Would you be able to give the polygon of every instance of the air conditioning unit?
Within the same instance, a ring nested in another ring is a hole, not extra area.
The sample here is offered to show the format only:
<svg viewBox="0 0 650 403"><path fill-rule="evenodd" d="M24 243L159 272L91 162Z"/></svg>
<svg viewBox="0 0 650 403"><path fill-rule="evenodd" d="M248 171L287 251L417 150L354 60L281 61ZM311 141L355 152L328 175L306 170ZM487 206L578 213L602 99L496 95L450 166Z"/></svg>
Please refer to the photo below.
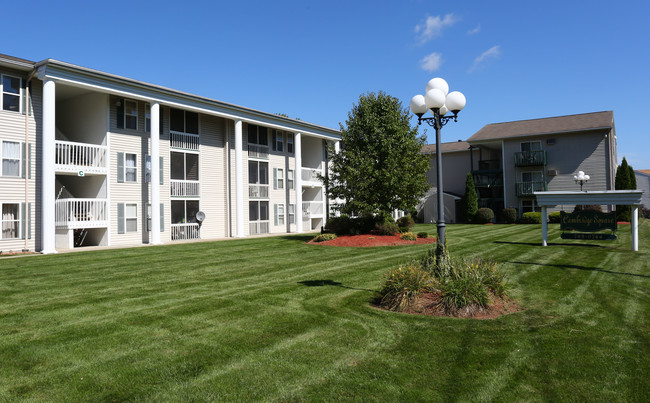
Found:
<svg viewBox="0 0 650 403"><path fill-rule="evenodd" d="M549 145L554 145L556 141L554 138L550 138L546 140L546 144Z"/></svg>
<svg viewBox="0 0 650 403"><path fill-rule="evenodd" d="M555 169L550 169L548 170L547 171L547 176L556 176L558 175L558 171Z"/></svg>

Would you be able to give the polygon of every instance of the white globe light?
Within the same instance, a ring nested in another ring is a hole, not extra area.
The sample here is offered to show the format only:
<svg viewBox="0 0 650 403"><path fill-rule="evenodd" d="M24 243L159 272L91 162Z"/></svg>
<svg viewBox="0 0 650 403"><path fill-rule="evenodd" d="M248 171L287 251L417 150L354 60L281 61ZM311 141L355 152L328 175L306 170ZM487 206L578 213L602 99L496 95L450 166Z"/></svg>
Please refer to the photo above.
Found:
<svg viewBox="0 0 650 403"><path fill-rule="evenodd" d="M576 175L574 175L574 180L578 181L576 180L578 180L578 176Z"/></svg>
<svg viewBox="0 0 650 403"><path fill-rule="evenodd" d="M426 88L426 92L430 91L430 90L435 88L439 89L443 92L445 96L449 93L449 86L447 82L443 79L441 78L432 78L427 84Z"/></svg>
<svg viewBox="0 0 650 403"><path fill-rule="evenodd" d="M585 181L586 179L587 181L591 178L590 177L589 175L585 175L584 179L585 177Z"/></svg>
<svg viewBox="0 0 650 403"><path fill-rule="evenodd" d="M416 95L411 99L410 104L410 109L413 113L419 117L420 117L426 113L428 109L425 102L425 97L422 95Z"/></svg>
<svg viewBox="0 0 650 403"><path fill-rule="evenodd" d="M579 171L578 174L579 177L583 177L584 175L584 171Z"/></svg>
<svg viewBox="0 0 650 403"><path fill-rule="evenodd" d="M447 95L445 104L451 112L456 113L460 111L465 107L466 103L466 98L461 92L455 91Z"/></svg>
<svg viewBox="0 0 650 403"><path fill-rule="evenodd" d="M425 96L425 103L427 108L432 110L436 110L442 107L445 103L446 98L444 92L439 89L435 88L428 91Z"/></svg>
<svg viewBox="0 0 650 403"><path fill-rule="evenodd" d="M443 105L439 110L439 112L438 112L440 116L444 116L448 111L448 107L447 109L446 105Z"/></svg>

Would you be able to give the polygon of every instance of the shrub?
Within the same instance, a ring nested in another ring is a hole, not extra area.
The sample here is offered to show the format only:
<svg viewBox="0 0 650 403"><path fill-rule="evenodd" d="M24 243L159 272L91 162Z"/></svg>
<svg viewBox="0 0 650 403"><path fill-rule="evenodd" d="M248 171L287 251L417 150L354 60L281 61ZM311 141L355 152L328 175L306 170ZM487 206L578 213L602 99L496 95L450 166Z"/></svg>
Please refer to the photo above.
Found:
<svg viewBox="0 0 650 403"><path fill-rule="evenodd" d="M351 233L352 225L352 219L346 215L342 215L338 217L332 217L327 220L325 227L325 232L329 233L333 233L339 235L346 235Z"/></svg>
<svg viewBox="0 0 650 403"><path fill-rule="evenodd" d="M397 220L397 224L399 228L405 228L409 229L413 227L415 224L414 219L409 215L401 217Z"/></svg>
<svg viewBox="0 0 650 403"><path fill-rule="evenodd" d="M434 282L430 274L426 271L417 263L412 263L389 271L386 279L382 288L378 294L378 299L381 304L392 310L398 311L402 311L409 307L418 295L433 291Z"/></svg>
<svg viewBox="0 0 650 403"><path fill-rule="evenodd" d="M411 232L401 233L400 239L404 240L408 240L413 241L417 240L417 235Z"/></svg>
<svg viewBox="0 0 650 403"><path fill-rule="evenodd" d="M337 238L337 235L332 233L325 233L317 236L311 241L316 242L322 242L332 240Z"/></svg>
<svg viewBox="0 0 650 403"><path fill-rule="evenodd" d="M418 232L417 235L418 238L428 238L429 236L430 235L426 232Z"/></svg>
<svg viewBox="0 0 650 403"><path fill-rule="evenodd" d="M480 282L473 278L465 277L453 279L440 286L442 294L440 302L440 306L445 313L455 315L460 310L472 306L484 308L489 304L489 296L486 288Z"/></svg>
<svg viewBox="0 0 650 403"><path fill-rule="evenodd" d="M397 227L399 228L399 232L403 234L403 233L407 233L410 232L410 229L406 227Z"/></svg>
<svg viewBox="0 0 650 403"><path fill-rule="evenodd" d="M504 208L501 212L501 216L503 221L507 224L511 224L516 223L518 216L517 209L515 208Z"/></svg>
<svg viewBox="0 0 650 403"><path fill-rule="evenodd" d="M549 214L549 222L552 223L560 223L561 217L561 212L553 212Z"/></svg>
<svg viewBox="0 0 650 403"><path fill-rule="evenodd" d="M523 224L541 224L541 213L539 212L528 212L523 214L521 219L519 221Z"/></svg>
<svg viewBox="0 0 650 403"><path fill-rule="evenodd" d="M395 222L391 215L387 214L381 214L376 217L376 222L374 227L375 231L378 235L392 235L396 234L400 232L398 226Z"/></svg>
<svg viewBox="0 0 650 403"><path fill-rule="evenodd" d="M466 178L465 193L461 200L461 205L460 212L461 220L466 223L471 223L474 219L478 209L478 198L472 174L468 173Z"/></svg>
<svg viewBox="0 0 650 403"><path fill-rule="evenodd" d="M484 224L492 222L494 218L494 212L489 208L479 208L474 218L474 222L480 224Z"/></svg>

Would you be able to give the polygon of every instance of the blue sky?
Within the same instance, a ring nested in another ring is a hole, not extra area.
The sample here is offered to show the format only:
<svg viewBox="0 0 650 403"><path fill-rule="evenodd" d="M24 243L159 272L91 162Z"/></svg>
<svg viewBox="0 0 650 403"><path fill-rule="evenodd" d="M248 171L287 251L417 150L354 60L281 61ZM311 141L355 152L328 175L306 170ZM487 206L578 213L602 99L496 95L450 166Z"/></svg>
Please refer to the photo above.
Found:
<svg viewBox="0 0 650 403"><path fill-rule="evenodd" d="M17 1L4 5L3 32L14 34L5 37L0 52L35 61L52 58L272 113L280 113L337 129L361 94L381 90L400 99L406 108L412 96L423 92L427 81L434 77L445 77L452 90L459 90L467 96L467 106L457 121L443 128L443 142L467 138L489 123L609 110L614 111L617 132L619 161L624 155L635 169L650 169L650 77L650 2L638 0L619 3L600 1L466 1L458 2L418 1L245 1L100 1L29 1L29 8ZM429 128L429 142L435 141Z"/></svg>

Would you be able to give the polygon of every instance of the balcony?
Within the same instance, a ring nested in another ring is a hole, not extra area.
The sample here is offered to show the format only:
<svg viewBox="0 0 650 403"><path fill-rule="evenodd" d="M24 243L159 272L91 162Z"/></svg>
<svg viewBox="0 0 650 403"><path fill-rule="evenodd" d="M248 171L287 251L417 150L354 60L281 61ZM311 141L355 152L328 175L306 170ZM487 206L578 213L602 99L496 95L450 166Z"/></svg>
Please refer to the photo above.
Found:
<svg viewBox="0 0 650 403"><path fill-rule="evenodd" d="M269 186L267 185L255 185L251 184L250 186L249 184L249 198L252 199L268 199L269 197Z"/></svg>
<svg viewBox="0 0 650 403"><path fill-rule="evenodd" d="M171 240L183 240L200 239L200 228L198 223L182 223L180 224L171 224Z"/></svg>
<svg viewBox="0 0 650 403"><path fill-rule="evenodd" d="M321 201L310 201L304 202L302 204L303 219L307 218L318 218L323 217L324 211L324 203Z"/></svg>
<svg viewBox="0 0 650 403"><path fill-rule="evenodd" d="M317 168L301 168L301 177L303 186L314 187L318 186L318 187L322 186L322 182L318 177L318 175L325 175L322 167Z"/></svg>
<svg viewBox="0 0 650 403"><path fill-rule="evenodd" d="M170 131L170 146L171 148L187 150L195 151L199 151L200 141L199 135L179 132Z"/></svg>
<svg viewBox="0 0 650 403"><path fill-rule="evenodd" d="M534 151L524 151L515 153L515 166L519 167L542 166L546 166L546 151L542 150L536 150Z"/></svg>
<svg viewBox="0 0 650 403"><path fill-rule="evenodd" d="M170 195L173 197L200 197L200 185L199 181L183 180L170 180Z"/></svg>
<svg viewBox="0 0 650 403"><path fill-rule="evenodd" d="M269 233L269 221L253 221L249 222L249 235L256 235Z"/></svg>
<svg viewBox="0 0 650 403"><path fill-rule="evenodd" d="M105 175L108 173L107 164L107 146L57 140L55 142L55 169L56 173L75 174L81 176L88 174Z"/></svg>
<svg viewBox="0 0 650 403"><path fill-rule="evenodd" d="M516 182L516 196L533 196L533 192L538 191L547 191L547 183L543 182Z"/></svg>
<svg viewBox="0 0 650 403"><path fill-rule="evenodd" d="M269 157L269 147L267 146L258 145L254 144L249 144L248 147L248 157L253 158L264 159L268 159Z"/></svg>
<svg viewBox="0 0 650 403"><path fill-rule="evenodd" d="M57 199L55 205L55 224L57 228L73 229L90 228L97 228L108 227L107 208L107 199L92 199L70 198L68 199Z"/></svg>

